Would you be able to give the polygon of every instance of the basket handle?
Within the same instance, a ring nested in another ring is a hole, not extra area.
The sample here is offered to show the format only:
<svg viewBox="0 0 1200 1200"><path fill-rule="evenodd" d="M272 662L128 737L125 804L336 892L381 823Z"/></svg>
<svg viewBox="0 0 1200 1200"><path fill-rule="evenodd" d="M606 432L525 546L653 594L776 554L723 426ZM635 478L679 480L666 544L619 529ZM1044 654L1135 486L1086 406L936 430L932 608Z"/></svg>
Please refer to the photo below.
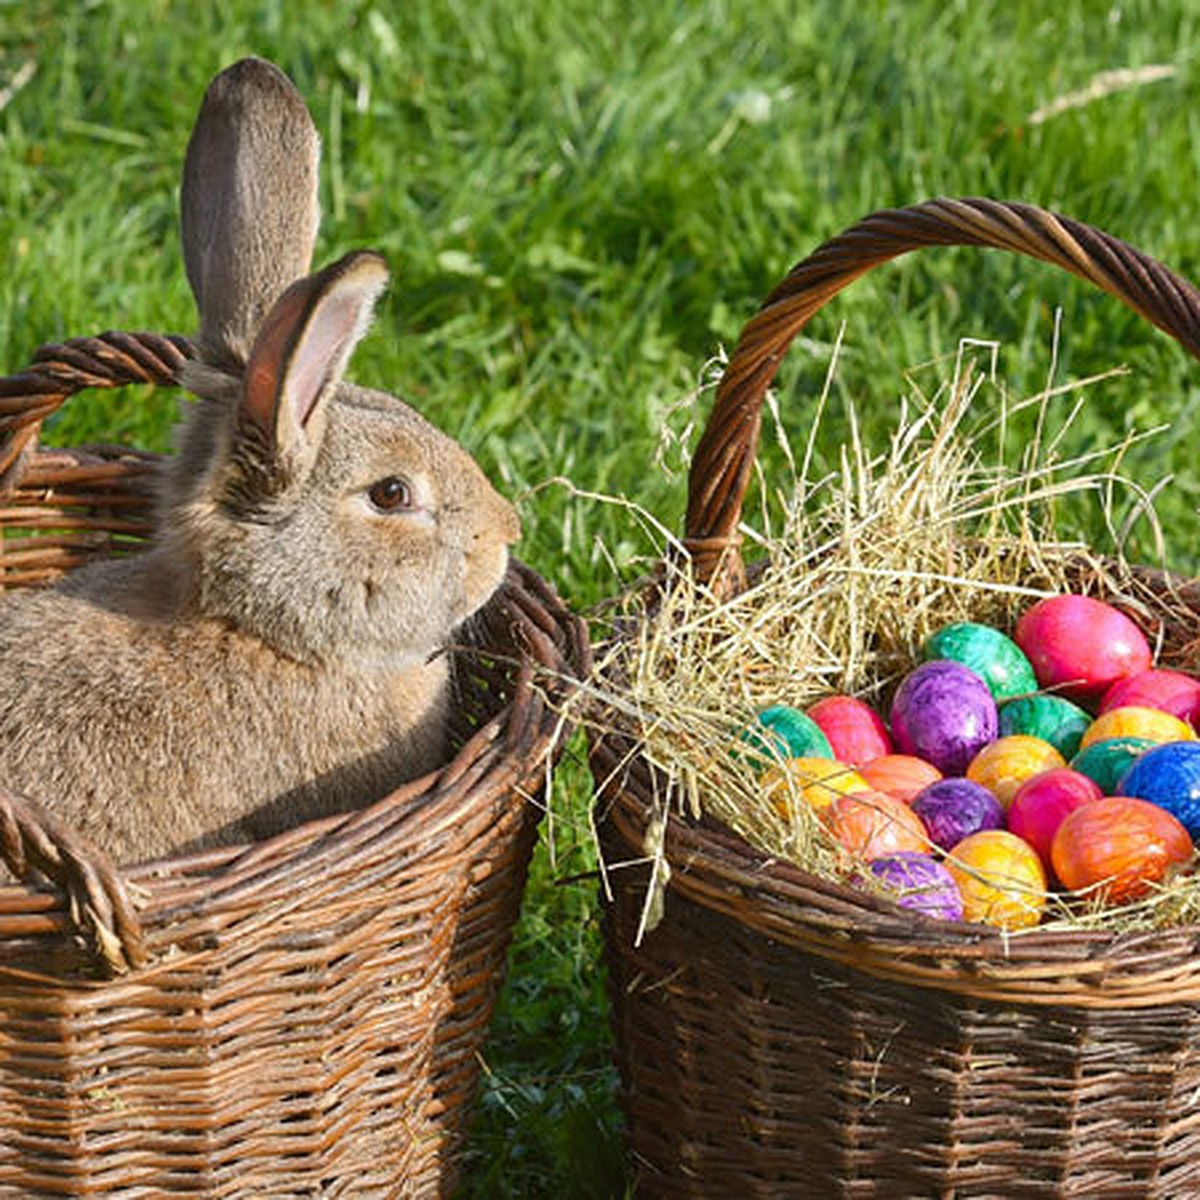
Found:
<svg viewBox="0 0 1200 1200"><path fill-rule="evenodd" d="M196 354L193 344L183 336L109 331L94 337L75 338L60 344L46 344L36 351L31 366L16 375L0 378L0 496L18 486L33 455L42 422L76 392L88 388L111 388L142 383L174 385L182 365Z"/></svg>
<svg viewBox="0 0 1200 1200"><path fill-rule="evenodd" d="M87 941L107 974L120 974L147 962L145 939L130 888L111 861L75 831L32 800L0 787L0 858L18 880L27 881L35 870L59 886L67 897L70 922Z"/></svg>
<svg viewBox="0 0 1200 1200"><path fill-rule="evenodd" d="M693 458L689 476L684 545L697 579L723 592L740 590L745 581L737 531L757 449L763 399L788 346L813 315L836 294L874 266L924 246L971 245L1009 250L1055 264L1109 292L1150 322L1167 332L1195 357L1200 358L1200 291L1167 267L1125 243L1084 223L1026 204L973 198L930 200L904 209L876 211L831 239L793 267L743 329L719 385L715 403Z"/></svg>
<svg viewBox="0 0 1200 1200"><path fill-rule="evenodd" d="M76 392L89 388L112 388L133 384L173 385L183 364L196 353L191 342L180 335L110 332L40 347L26 371L0 379L0 495L18 487L33 461L41 422ZM93 949L101 968L114 975L147 962L145 939L130 888L108 857L34 801L5 789L0 776L0 858L16 878L27 883L32 872L40 872L65 892L68 918Z"/></svg>

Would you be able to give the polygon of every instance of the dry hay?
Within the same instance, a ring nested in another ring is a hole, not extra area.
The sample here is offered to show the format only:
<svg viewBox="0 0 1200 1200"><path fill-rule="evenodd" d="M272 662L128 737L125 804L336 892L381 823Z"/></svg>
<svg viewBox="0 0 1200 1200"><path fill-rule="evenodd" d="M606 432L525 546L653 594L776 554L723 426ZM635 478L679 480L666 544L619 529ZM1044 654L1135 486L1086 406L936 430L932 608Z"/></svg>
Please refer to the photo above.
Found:
<svg viewBox="0 0 1200 1200"><path fill-rule="evenodd" d="M740 738L756 712L779 702L801 708L832 691L858 696L886 714L892 689L919 660L919 648L933 631L953 621L973 620L1011 631L1020 612L1042 596L1080 589L1103 595L1141 616L1164 663L1186 656L1187 611L1169 589L1149 588L1118 552L1132 519L1119 529L1112 515L1123 497L1161 545L1150 498L1120 474L1120 462L1132 441L1060 460L1065 433L1080 411L1087 387L1120 371L1045 390L1010 405L992 372L977 370L976 358L960 347L951 377L935 394L904 403L886 449L872 455L862 443L854 417L836 470L814 483L807 482L818 419L799 464L792 460L791 492L779 532L743 531L758 554L746 592L721 600L691 578L685 560L663 545L656 586L627 588L607 616L615 636L600 645L596 675L587 691L588 721L636 732L641 752L666 783L645 849L658 862L660 886L670 873L662 857L663 824L683 813L715 817L757 848L831 879L875 879L833 842L809 805L796 801L785 816L761 794L760 770ZM1200 887L1183 871L1139 903L1108 910L1084 897L1052 898L1043 924L1143 928L1200 920ZM994 434L1023 412L1034 417L1035 432L1014 466L984 461L976 448L981 428L965 421L986 388ZM1064 497L1092 494L1119 549L1106 556L1058 535L1058 514ZM660 898L652 887L644 924L654 925ZM1054 422L1054 406L1069 411Z"/></svg>

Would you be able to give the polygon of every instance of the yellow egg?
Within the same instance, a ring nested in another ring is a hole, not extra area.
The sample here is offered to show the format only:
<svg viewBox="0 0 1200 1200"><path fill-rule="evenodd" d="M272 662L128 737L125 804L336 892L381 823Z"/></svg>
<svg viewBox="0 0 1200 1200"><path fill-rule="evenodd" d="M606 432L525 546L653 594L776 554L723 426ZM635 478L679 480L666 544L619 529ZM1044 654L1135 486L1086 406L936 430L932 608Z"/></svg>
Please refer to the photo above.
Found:
<svg viewBox="0 0 1200 1200"><path fill-rule="evenodd" d="M1160 743L1195 740L1195 734L1188 723L1166 712L1144 706L1125 706L1108 710L1096 718L1083 734L1080 745L1081 749L1094 742L1114 738L1137 737Z"/></svg>
<svg viewBox="0 0 1200 1200"><path fill-rule="evenodd" d="M1047 899L1045 871L1035 849L1022 839L1006 830L986 830L968 836L956 845L945 860L962 896L965 921L985 923L1008 931L1034 926L1040 921Z"/></svg>
<svg viewBox="0 0 1200 1200"><path fill-rule="evenodd" d="M987 788L1007 811L1015 793L1025 781L1048 770L1065 767L1066 763L1059 751L1047 741L1030 735L1012 734L1001 738L982 748L968 766L967 778Z"/></svg>
<svg viewBox="0 0 1200 1200"><path fill-rule="evenodd" d="M796 800L803 800L816 810L826 808L839 796L871 790L867 782L850 766L828 759L813 757L795 757L768 769L761 778L764 793L785 820L790 820Z"/></svg>

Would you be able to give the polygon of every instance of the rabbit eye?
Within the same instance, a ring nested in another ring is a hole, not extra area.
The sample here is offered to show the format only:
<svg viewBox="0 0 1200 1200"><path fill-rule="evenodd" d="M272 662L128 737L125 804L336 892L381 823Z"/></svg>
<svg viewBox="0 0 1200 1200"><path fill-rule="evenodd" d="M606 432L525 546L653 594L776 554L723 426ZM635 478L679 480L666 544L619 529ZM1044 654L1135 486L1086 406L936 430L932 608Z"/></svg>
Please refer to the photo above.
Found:
<svg viewBox="0 0 1200 1200"><path fill-rule="evenodd" d="M411 487L404 479L392 476L377 481L368 489L368 497L372 505L380 512L390 512L413 507L413 495Z"/></svg>

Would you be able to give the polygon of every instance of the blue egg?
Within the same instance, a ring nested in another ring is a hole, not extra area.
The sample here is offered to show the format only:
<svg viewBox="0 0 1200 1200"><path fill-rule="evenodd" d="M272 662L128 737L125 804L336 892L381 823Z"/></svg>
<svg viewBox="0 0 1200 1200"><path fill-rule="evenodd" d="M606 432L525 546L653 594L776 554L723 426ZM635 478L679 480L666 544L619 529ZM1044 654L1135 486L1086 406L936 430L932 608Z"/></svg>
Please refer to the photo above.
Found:
<svg viewBox="0 0 1200 1200"><path fill-rule="evenodd" d="M1200 742L1189 741L1162 744L1142 753L1121 776L1117 786L1117 794L1139 798L1152 802L1171 813L1183 824L1194 839L1200 834Z"/></svg>

